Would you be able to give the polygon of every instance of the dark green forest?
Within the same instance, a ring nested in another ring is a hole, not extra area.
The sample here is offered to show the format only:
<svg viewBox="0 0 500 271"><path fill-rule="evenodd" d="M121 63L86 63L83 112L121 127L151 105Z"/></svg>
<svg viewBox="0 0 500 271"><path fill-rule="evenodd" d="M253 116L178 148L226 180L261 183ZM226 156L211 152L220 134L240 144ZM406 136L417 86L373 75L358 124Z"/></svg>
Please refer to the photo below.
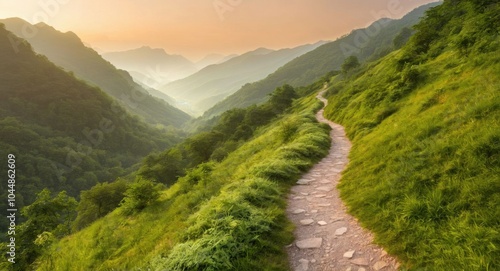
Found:
<svg viewBox="0 0 500 271"><path fill-rule="evenodd" d="M146 122L153 125L160 124L164 126L172 126L178 128L187 121L192 118L182 111L174 107L163 100L152 96L148 91L138 84L134 82L131 76L126 71L117 69L110 63L104 59L94 50L85 46L78 36L72 32L63 33L44 23L33 25L19 18L11 18L0 21L4 23L7 29L22 38L24 29L27 27L37 35L27 37L27 41L33 46L34 51L47 57L49 60L65 70L72 73L78 78L87 82L87 83L98 87L110 96L131 114L136 115Z"/></svg>
<svg viewBox="0 0 500 271"><path fill-rule="evenodd" d="M161 150L180 142L180 137L175 133L155 129L132 116L110 97L98 88L89 85L55 66L45 57L34 53L30 44L6 31L2 24L0 31L0 139L1 158L10 153L14 154L18 160L17 189L17 208L33 203L37 193L46 187L55 193L64 190L71 196L77 197L82 190L88 189L100 182L111 181L130 172L135 164L146 155L155 150ZM2 185L1 195L6 198L6 187ZM1 207L4 212L6 202L2 202ZM18 52L14 51L13 42L17 47ZM2 172L6 171L6 167L2 167Z"/></svg>

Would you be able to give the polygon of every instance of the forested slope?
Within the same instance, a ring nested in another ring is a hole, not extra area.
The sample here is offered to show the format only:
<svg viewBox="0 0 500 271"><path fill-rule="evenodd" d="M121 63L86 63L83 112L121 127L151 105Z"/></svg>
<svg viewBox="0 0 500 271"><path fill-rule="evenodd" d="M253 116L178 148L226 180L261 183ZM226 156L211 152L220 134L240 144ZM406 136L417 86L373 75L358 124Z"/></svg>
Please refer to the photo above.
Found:
<svg viewBox="0 0 500 271"><path fill-rule="evenodd" d="M0 25L0 135L1 157L7 157L8 152L16 156L18 169L16 190L18 209L33 202L38 192L44 188L56 191L66 190L68 194L77 197L81 190L90 188L98 182L110 181L130 171L129 167L140 161L142 157L154 150L160 150L175 144L179 139L176 135L155 129L129 114L110 97L98 88L91 86L60 69L44 57L34 53L29 43L16 37ZM6 186L1 186L1 195L7 199ZM2 213L5 209L6 201L2 201ZM16 51L10 41L15 41ZM6 175L6 166L2 170Z"/></svg>
<svg viewBox="0 0 500 271"><path fill-rule="evenodd" d="M25 21L18 18L0 20L5 24L7 29L20 37L28 40L36 52L45 56L52 62L69 72L73 72L76 77L100 88L114 99L129 112L137 115L150 124L159 124L178 127L190 119L190 116L161 99L152 96L146 89L134 82L131 76L125 71L116 68L92 49L85 46L78 36L71 32L63 33L44 23L32 25Z"/></svg>

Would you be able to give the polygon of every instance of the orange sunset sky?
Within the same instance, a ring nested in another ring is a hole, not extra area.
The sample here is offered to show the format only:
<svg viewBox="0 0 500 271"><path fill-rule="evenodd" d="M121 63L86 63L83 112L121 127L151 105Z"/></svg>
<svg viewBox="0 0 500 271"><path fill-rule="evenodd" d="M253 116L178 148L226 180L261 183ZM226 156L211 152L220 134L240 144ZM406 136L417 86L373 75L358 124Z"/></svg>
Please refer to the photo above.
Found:
<svg viewBox="0 0 500 271"><path fill-rule="evenodd" d="M261 47L277 49L325 40L331 40L348 33L353 29L367 26L381 17L399 18L416 7L436 0L26 0L20 1L0 0L0 18L19 17L33 23L43 21L62 31L74 31L84 42L101 51L113 51L131 49L145 45L163 48L170 54L181 54L193 60L197 60L211 53L228 54L245 52Z"/></svg>

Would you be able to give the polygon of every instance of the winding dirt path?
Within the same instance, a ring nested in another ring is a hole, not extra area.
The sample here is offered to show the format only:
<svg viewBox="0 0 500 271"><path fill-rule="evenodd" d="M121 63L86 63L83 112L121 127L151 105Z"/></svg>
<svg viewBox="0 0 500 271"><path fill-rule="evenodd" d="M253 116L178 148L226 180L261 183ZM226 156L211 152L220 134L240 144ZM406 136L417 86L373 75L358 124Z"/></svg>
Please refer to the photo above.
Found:
<svg viewBox="0 0 500 271"><path fill-rule="evenodd" d="M340 271L397 270L398 265L395 259L390 256L381 248L373 244L373 237L371 233L361 227L355 218L346 213L346 207L339 197L339 193L336 187L341 177L341 173L348 164L348 156L351 145L345 134L343 127L324 118L322 109L316 115L318 121L329 124L332 128L330 135L332 139L332 145L328 155L303 176L291 190L288 200L287 217L297 226L294 233L296 241L287 248L291 269L297 271ZM323 96L324 90L318 94L317 98L327 104L327 100Z"/></svg>

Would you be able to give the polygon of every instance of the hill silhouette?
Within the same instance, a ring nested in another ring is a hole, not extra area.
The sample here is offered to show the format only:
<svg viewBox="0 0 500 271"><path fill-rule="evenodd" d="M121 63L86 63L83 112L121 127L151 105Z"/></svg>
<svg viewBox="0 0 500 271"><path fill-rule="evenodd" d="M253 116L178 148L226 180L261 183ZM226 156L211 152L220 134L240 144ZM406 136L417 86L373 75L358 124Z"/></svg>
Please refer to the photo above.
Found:
<svg viewBox="0 0 500 271"><path fill-rule="evenodd" d="M162 124L166 126L170 125L178 127L190 119L187 114L161 100L154 97L146 90L141 86L135 83L130 75L125 71L117 69L107 61L102 58L98 53L84 45L77 35L71 32L63 33L44 23L33 25L19 18L2 19L0 22L5 24L7 29L17 35L23 37L25 27L33 30L34 35L30 35L27 40L33 47L36 52L46 56L52 62L68 71L72 72L79 78L86 81L91 84L99 87L108 94L115 99L130 112L136 114L151 124Z"/></svg>
<svg viewBox="0 0 500 271"><path fill-rule="evenodd" d="M263 78L291 60L320 46L322 42L315 44L305 45L294 48L278 50L276 51L264 48L260 48L250 52L234 57L229 60L222 63L209 66L186 78L169 83L159 89L160 90L180 101L188 104L191 111L200 114L239 89L244 84L256 81Z"/></svg>
<svg viewBox="0 0 500 271"><path fill-rule="evenodd" d="M432 3L420 7L414 10L400 19L395 20L385 19L381 19L364 29L353 30L350 34L340 38L337 40L323 45L314 50L299 57L291 61L279 69L262 80L243 86L236 92L205 112L202 119L208 119L218 115L227 110L237 107L243 107L258 103L264 102L275 88L286 83L296 87L309 85L325 75L325 71L329 71L340 70L342 64L346 58L352 55L356 56L360 61L365 61L371 57L376 58L381 56L389 52L393 49L393 39L406 27L410 27L416 24L428 9L439 4L439 3Z"/></svg>

